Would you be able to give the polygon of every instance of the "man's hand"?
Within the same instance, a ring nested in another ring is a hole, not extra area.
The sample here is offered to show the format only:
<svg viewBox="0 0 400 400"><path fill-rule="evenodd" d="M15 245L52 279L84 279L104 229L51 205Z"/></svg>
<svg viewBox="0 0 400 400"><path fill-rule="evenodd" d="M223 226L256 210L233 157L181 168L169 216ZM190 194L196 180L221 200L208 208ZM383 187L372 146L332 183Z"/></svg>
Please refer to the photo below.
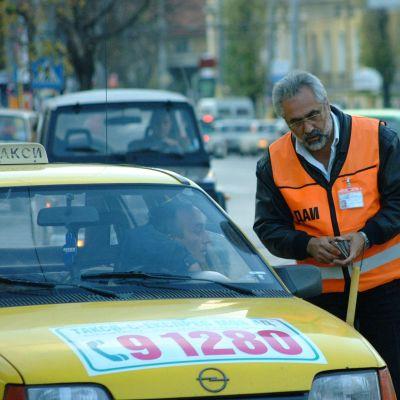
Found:
<svg viewBox="0 0 400 400"><path fill-rule="evenodd" d="M354 232L338 237L338 239L344 239L349 241L350 249L350 253L348 258L344 259L340 259L338 258L332 261L337 265L340 266L345 266L349 264L355 260L361 253L364 249L365 245L365 240L363 235L358 232Z"/></svg>
<svg viewBox="0 0 400 400"><path fill-rule="evenodd" d="M323 263L329 264L333 264L337 260L341 253L335 246L330 243L333 239L332 237L325 236L316 238L314 237L309 240L307 247L307 252L317 261Z"/></svg>

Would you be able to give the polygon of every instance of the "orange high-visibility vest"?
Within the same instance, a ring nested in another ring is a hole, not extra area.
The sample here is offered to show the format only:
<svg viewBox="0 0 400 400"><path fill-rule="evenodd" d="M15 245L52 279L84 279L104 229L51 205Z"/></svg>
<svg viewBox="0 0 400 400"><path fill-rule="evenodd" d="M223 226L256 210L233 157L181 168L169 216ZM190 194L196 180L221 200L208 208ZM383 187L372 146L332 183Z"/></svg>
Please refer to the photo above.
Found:
<svg viewBox="0 0 400 400"><path fill-rule="evenodd" d="M299 161L289 132L277 141L270 145L269 149L274 182L279 189L292 213L295 229L304 231L310 235L317 237L324 236L335 236L357 231L364 227L366 221L375 215L380 209L380 196L378 188L379 150L379 121L374 119L359 117L352 117L351 139L347 156L339 175L332 184L331 191L327 190L319 184L308 174ZM374 245L364 252L360 281L359 290L364 291L400 278L400 234L381 245ZM319 263L311 257L298 263L314 264L321 269L323 281L323 292L340 292L344 290L344 278L342 268ZM339 203L339 191L350 187L356 189L362 189L364 207L341 209ZM334 225L338 227L339 232L335 232ZM361 255L356 261L360 262Z"/></svg>

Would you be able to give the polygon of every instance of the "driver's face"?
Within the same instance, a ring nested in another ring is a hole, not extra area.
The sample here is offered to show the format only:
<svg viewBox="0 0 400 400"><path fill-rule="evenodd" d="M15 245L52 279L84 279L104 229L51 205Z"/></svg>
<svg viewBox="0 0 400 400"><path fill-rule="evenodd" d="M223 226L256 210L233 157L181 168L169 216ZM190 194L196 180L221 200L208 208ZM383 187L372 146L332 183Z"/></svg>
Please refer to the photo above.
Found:
<svg viewBox="0 0 400 400"><path fill-rule="evenodd" d="M161 128L160 130L162 134L162 136L167 135L170 131L172 124L171 117L167 114L165 114L161 121Z"/></svg>
<svg viewBox="0 0 400 400"><path fill-rule="evenodd" d="M193 256L195 258L200 261L205 258L207 246L210 240L207 232L205 229L205 217L196 207L191 210L186 210L178 211L176 217L176 222L182 234L179 240Z"/></svg>

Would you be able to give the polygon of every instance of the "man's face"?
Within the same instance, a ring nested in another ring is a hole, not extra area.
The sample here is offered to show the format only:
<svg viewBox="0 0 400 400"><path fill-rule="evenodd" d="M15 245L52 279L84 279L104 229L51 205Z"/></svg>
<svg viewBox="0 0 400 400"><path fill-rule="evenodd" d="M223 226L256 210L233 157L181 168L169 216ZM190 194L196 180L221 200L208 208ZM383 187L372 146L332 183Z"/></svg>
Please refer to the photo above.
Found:
<svg viewBox="0 0 400 400"><path fill-rule="evenodd" d="M205 217L196 207L191 210L186 210L178 211L176 217L176 222L181 232L181 236L179 240L193 256L195 258L199 261L203 260L206 254L207 246L209 242L209 238L205 228Z"/></svg>
<svg viewBox="0 0 400 400"><path fill-rule="evenodd" d="M170 115L166 113L162 118L160 122L161 126L159 128L160 136L163 137L168 136L171 130L172 124L171 116Z"/></svg>
<svg viewBox="0 0 400 400"><path fill-rule="evenodd" d="M323 149L328 143L332 133L332 121L329 110L329 105L326 103L321 104L315 97L311 89L304 87L293 97L282 102L282 106L284 118L292 132L301 143L310 151L317 151Z"/></svg>

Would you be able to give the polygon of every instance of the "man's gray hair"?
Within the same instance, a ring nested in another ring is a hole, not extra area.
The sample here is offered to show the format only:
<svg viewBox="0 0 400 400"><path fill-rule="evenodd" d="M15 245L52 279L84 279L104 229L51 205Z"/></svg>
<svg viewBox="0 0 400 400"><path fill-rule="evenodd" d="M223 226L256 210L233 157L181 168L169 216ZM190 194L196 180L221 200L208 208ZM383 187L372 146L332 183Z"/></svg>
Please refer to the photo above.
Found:
<svg viewBox="0 0 400 400"><path fill-rule="evenodd" d="M308 87L314 94L317 101L324 103L327 99L327 93L321 81L314 75L308 72L299 70L296 70L289 73L277 82L274 86L272 94L272 100L275 111L278 116L283 116L282 102L295 96L301 88Z"/></svg>

